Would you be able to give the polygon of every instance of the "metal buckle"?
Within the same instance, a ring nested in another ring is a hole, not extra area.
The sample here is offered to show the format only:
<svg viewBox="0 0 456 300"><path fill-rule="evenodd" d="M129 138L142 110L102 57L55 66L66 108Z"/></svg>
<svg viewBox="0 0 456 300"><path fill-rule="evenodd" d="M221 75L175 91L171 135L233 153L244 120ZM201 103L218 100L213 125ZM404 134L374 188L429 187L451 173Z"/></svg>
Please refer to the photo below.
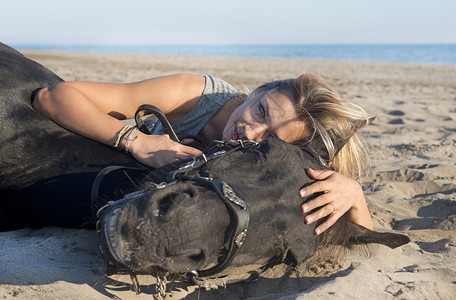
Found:
<svg viewBox="0 0 456 300"><path fill-rule="evenodd" d="M237 197L237 196L231 186L229 186L225 181L222 186L222 191L224 196L230 201L241 207L243 210L247 208L246 204L244 201Z"/></svg>
<svg viewBox="0 0 456 300"><path fill-rule="evenodd" d="M238 247L241 247L245 241L245 240L247 236L247 229L245 229L240 233L239 233L235 239L235 242Z"/></svg>
<svg viewBox="0 0 456 300"><path fill-rule="evenodd" d="M256 146L260 145L259 144L259 142L252 140L245 140L239 139L237 140L215 140L214 143L224 146L240 146L244 149L246 146L246 144L250 144Z"/></svg>
<svg viewBox="0 0 456 300"><path fill-rule="evenodd" d="M160 184L156 185L157 190L158 189L161 189L174 184L177 183L177 180L174 180L168 183L169 182L161 182Z"/></svg>

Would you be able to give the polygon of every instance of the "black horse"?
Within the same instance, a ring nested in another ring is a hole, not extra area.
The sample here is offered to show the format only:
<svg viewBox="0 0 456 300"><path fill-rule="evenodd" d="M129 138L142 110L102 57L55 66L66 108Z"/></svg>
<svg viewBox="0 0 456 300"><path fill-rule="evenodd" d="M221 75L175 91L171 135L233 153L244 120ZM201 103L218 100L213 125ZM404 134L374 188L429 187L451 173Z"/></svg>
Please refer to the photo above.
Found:
<svg viewBox="0 0 456 300"><path fill-rule="evenodd" d="M1 116L0 157L0 231L26 226L54 225L72 227L90 224L95 212L91 200L93 184L100 170L111 165L139 168L139 170L123 169L108 174L96 184L97 199L120 200L111 202L99 211L101 240L105 254L115 265L134 271L148 271L157 267L175 273L199 270L204 276L220 273L230 262L232 267L249 264L263 265L269 262L287 262L295 266L315 254L321 240L314 233L315 225L304 224L304 217L299 208L303 201L299 194L299 188L312 182L304 170L309 167L318 169L327 167L317 146L311 151L273 139L257 143L239 141L219 143L200 156L177 165L170 165L151 172L135 162L133 158L114 149L69 132L34 111L31 106L30 96L35 89L56 84L62 80L44 67L30 60L6 45L0 45L0 112ZM357 226L350 225L342 218L333 226L332 243L347 244L349 240L360 242L380 242L394 247L409 242L408 238L400 235L375 233ZM345 141L334 141L341 148ZM359 128L354 123L353 130Z"/></svg>
<svg viewBox="0 0 456 300"><path fill-rule="evenodd" d="M31 103L31 94L35 89L54 85L62 81L57 75L4 44L0 44L0 194L0 231L27 226L38 226L51 225L67 227L75 227L90 222L90 216L95 215L90 204L90 195L92 183L100 170L109 165L139 166L131 156L122 153L112 148L69 132L33 110ZM99 192L112 200L121 196L117 192L128 190L132 184L122 176L123 172L118 172L121 176L111 176L110 181L106 181ZM132 179L137 178L137 172L130 171Z"/></svg>

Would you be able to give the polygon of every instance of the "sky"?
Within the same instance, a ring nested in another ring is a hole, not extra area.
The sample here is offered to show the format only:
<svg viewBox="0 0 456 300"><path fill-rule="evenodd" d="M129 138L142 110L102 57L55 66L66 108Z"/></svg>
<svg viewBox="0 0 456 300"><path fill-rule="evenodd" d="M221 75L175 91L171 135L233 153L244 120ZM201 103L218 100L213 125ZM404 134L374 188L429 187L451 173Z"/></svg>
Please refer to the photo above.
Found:
<svg viewBox="0 0 456 300"><path fill-rule="evenodd" d="M0 0L0 42L12 45L50 45L85 44L128 45L132 44L151 45L174 45L193 44L197 45L238 44L456 44L456 1L452 0L280 0L124 0Z"/></svg>

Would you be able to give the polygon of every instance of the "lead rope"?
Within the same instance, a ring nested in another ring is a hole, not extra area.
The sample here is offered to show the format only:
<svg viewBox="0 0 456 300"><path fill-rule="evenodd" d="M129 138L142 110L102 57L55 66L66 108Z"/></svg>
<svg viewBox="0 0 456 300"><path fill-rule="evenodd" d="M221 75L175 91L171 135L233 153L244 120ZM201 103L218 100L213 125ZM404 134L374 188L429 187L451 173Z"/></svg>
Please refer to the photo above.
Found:
<svg viewBox="0 0 456 300"><path fill-rule="evenodd" d="M165 299L166 295L166 291L167 279L165 275L161 275L161 274L157 272L155 275L156 279L156 292L154 295L154 299L161 300Z"/></svg>
<svg viewBox="0 0 456 300"><path fill-rule="evenodd" d="M156 289L154 296L154 299L160 300L164 300L166 296L167 282L167 277L163 273L157 272L155 274L156 282L155 290ZM130 278L132 282L132 288L135 292L137 296L139 294L141 293L140 286L137 276L135 272L130 272Z"/></svg>
<svg viewBox="0 0 456 300"><path fill-rule="evenodd" d="M164 128L166 128L168 134L171 140L176 142L180 142L180 141L173 129L170 123L167 119L163 112L158 108L152 105L146 104L142 104L137 110L135 114L135 121L137 126L140 131L144 133L149 135L151 134L144 123L141 117L144 113L150 113L154 114L161 123Z"/></svg>
<svg viewBox="0 0 456 300"><path fill-rule="evenodd" d="M133 290L135 291L136 295L140 294L140 285L135 272L130 272L130 276L132 283Z"/></svg>

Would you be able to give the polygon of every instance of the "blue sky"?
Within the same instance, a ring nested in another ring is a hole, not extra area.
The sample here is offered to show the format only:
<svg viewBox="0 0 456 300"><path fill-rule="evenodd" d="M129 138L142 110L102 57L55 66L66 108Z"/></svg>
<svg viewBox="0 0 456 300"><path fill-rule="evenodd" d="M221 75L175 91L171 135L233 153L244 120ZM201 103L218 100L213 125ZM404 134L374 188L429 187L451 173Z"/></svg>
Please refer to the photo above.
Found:
<svg viewBox="0 0 456 300"><path fill-rule="evenodd" d="M125 1L109 0L2 0L0 6L0 41L9 44L202 44L402 44L417 43L422 44L437 43L456 44L456 1L452 0L358 0L227 0L223 1L211 0L129 0Z"/></svg>

